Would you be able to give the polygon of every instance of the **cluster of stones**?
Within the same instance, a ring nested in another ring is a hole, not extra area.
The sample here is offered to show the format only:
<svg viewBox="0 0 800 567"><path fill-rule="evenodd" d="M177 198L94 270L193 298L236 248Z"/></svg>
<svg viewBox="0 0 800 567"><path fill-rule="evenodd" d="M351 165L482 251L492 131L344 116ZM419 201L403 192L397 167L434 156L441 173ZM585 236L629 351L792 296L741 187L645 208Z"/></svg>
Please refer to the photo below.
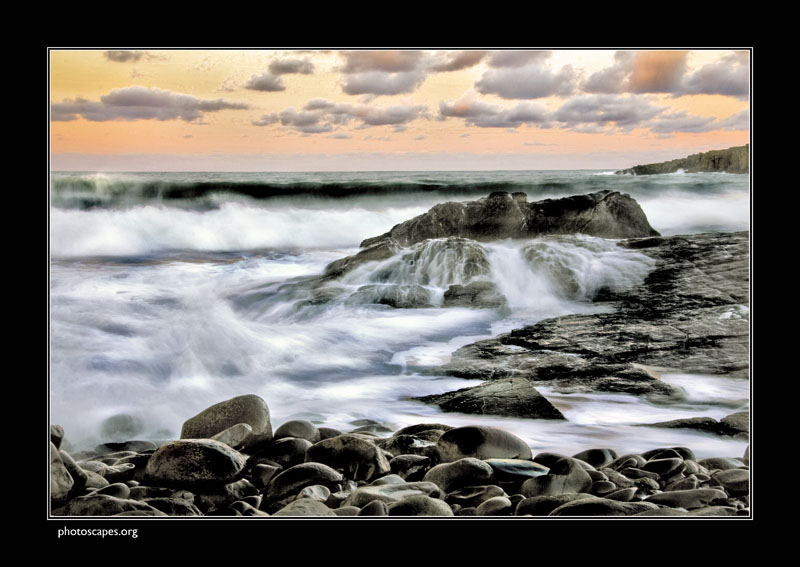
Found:
<svg viewBox="0 0 800 567"><path fill-rule="evenodd" d="M420 424L392 432L373 422L346 433L300 420L288 421L272 432L267 404L258 396L248 394L214 405L184 423L181 439L158 445L145 441L100 444L94 452L71 455L60 448L65 432L57 425L51 426L51 513L56 516L587 516L749 516L749 449L743 458L718 458L698 460L688 448L661 448L641 454L618 455L611 449L592 449L570 457L552 453L533 454L525 441L502 429L483 426L450 427L442 424Z"/></svg>

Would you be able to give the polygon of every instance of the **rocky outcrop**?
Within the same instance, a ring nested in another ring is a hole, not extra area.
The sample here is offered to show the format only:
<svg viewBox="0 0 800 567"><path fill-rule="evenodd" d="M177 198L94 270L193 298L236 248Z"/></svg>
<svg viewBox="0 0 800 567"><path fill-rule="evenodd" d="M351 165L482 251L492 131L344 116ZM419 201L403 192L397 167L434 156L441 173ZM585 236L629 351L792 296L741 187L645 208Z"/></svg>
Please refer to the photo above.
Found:
<svg viewBox="0 0 800 567"><path fill-rule="evenodd" d="M674 173L680 170L688 173L705 172L722 172L743 174L749 172L749 145L734 147L723 150L715 150L697 154L693 154L688 157L654 164L639 165L615 172L617 174L644 175Z"/></svg>
<svg viewBox="0 0 800 567"><path fill-rule="evenodd" d="M430 211L394 227L385 234L364 240L358 254L335 261L326 267L324 281L337 278L365 262L388 259L403 248L427 240L453 237L470 239L483 242L509 238L530 238L552 234L579 234L615 239L657 236L658 232L652 228L638 203L628 195L606 190L594 193L557 199L548 199L528 204L525 193L494 192L482 199L466 202L448 202L434 206Z"/></svg>
<svg viewBox="0 0 800 567"><path fill-rule="evenodd" d="M433 374L487 380L521 378L547 384L563 392L624 392L664 400L681 394L679 390L659 380L649 367L666 367L689 373L746 377L749 372L749 237L747 232L628 240L619 245L642 251L656 260L656 266L641 285L627 292L606 293L597 298L613 309L608 313L566 316L547 320L502 335L465 346L453 352L450 363L425 371Z"/></svg>

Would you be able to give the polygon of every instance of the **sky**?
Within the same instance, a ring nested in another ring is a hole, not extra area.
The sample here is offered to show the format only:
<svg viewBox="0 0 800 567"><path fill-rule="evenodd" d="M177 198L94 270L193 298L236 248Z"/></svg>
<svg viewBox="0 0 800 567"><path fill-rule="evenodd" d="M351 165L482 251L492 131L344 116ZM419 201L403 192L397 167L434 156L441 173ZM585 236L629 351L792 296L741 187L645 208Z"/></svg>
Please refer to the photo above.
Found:
<svg viewBox="0 0 800 567"><path fill-rule="evenodd" d="M540 50L526 49L412 50L233 50L63 49L48 49L50 166L52 170L103 171L335 171L614 169L684 157L693 153L749 144L752 50Z"/></svg>

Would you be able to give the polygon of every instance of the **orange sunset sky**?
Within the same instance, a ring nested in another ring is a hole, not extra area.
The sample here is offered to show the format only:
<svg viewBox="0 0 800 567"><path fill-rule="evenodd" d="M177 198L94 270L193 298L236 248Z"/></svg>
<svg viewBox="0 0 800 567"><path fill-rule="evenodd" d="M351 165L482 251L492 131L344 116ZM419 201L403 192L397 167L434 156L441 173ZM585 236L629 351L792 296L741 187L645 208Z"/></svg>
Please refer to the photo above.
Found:
<svg viewBox="0 0 800 567"><path fill-rule="evenodd" d="M571 169L614 169L677 158L704 151L749 143L752 50L483 50L188 50L84 50L48 49L50 169L54 170L121 171L291 171Z"/></svg>

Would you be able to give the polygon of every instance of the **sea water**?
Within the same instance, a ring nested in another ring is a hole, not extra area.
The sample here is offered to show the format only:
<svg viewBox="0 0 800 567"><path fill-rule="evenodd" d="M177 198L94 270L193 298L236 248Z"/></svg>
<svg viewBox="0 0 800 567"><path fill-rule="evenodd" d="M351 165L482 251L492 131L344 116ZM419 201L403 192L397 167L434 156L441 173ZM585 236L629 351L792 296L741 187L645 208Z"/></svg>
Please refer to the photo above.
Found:
<svg viewBox="0 0 800 567"><path fill-rule="evenodd" d="M635 427L639 424L695 416L721 417L750 407L749 379L664 373L662 379L688 392L681 404L659 405L625 394L562 394L545 385L537 388L567 417L566 423L446 413L410 398L456 390L481 383L419 371L446 363L456 348L551 317L609 309L591 302L599 288L627 289L640 283L654 266L653 260L638 251L617 247L614 241L581 235L483 243L467 241L456 249L439 241L423 242L386 260L363 265L339 280L334 300L316 302L308 284L331 262L357 252L361 241L381 234L441 202L475 200L497 190L527 193L528 202L611 189L632 195L661 235L750 230L750 176L717 173L623 176L604 171L572 171L304 173L124 173L58 172L51 174L49 220L49 405L51 422L62 425L72 446L84 448L108 439L101 433L103 421L116 414L132 415L138 425L137 438L176 439L183 421L210 405L240 394L258 394L268 402L274 426L296 417L348 431L364 418L400 427L427 421L452 425L485 424L503 427L525 439L535 451L569 453L600 446L633 453L660 446L689 446L700 456L740 456L747 443L689 431ZM508 310L442 308L443 295L448 286L477 280L492 281L506 298ZM385 285L404 285L426 294L426 306L397 309L376 302Z"/></svg>

